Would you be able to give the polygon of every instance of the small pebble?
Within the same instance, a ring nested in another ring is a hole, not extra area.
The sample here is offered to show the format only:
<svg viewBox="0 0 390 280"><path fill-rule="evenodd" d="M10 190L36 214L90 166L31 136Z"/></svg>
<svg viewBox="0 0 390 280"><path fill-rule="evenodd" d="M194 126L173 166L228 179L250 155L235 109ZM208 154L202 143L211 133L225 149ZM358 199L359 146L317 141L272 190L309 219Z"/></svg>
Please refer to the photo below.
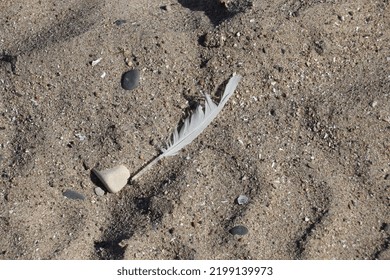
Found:
<svg viewBox="0 0 390 280"><path fill-rule="evenodd" d="M126 65L130 67L134 66L133 65L133 62L127 57L126 56L125 61Z"/></svg>
<svg viewBox="0 0 390 280"><path fill-rule="evenodd" d="M75 133L75 135L80 141L84 141L87 137L84 135L80 133Z"/></svg>
<svg viewBox="0 0 390 280"><path fill-rule="evenodd" d="M62 194L67 198L77 200L85 200L85 196L75 191L69 189L67 190Z"/></svg>
<svg viewBox="0 0 390 280"><path fill-rule="evenodd" d="M136 88L139 84L140 76L140 71L136 69L134 69L127 72L125 72L122 76L121 84L123 89L127 90L131 90Z"/></svg>
<svg viewBox="0 0 390 280"><path fill-rule="evenodd" d="M94 190L96 195L99 196L104 196L105 195L105 191L101 188L100 187L96 187Z"/></svg>
<svg viewBox="0 0 390 280"><path fill-rule="evenodd" d="M237 203L240 205L243 205L248 203L249 199L248 197L244 195L240 195L237 199Z"/></svg>
<svg viewBox="0 0 390 280"><path fill-rule="evenodd" d="M118 26L122 25L126 23L126 20L121 19L117 19L119 20L114 21L114 24Z"/></svg>
<svg viewBox="0 0 390 280"><path fill-rule="evenodd" d="M246 235L248 233L248 229L244 226L238 225L240 226L236 226L229 230L229 232L233 235Z"/></svg>

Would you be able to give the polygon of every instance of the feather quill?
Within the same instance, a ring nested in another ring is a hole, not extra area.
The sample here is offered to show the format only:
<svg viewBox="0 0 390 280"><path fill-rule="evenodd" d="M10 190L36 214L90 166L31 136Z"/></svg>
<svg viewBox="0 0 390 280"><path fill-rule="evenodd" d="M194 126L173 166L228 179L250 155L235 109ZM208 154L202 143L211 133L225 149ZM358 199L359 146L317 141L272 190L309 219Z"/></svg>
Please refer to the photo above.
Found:
<svg viewBox="0 0 390 280"><path fill-rule="evenodd" d="M238 84L241 79L241 75L233 75L226 86L225 90L218 105L214 103L209 95L205 93L205 110L200 104L195 110L192 115L185 119L183 124L179 130L179 127L175 129L167 144L167 147L162 149L162 153L138 172L131 178L132 182L138 178L160 160L165 157L175 155L186 146L199 136L201 133L212 121L220 112L228 100L233 94Z"/></svg>

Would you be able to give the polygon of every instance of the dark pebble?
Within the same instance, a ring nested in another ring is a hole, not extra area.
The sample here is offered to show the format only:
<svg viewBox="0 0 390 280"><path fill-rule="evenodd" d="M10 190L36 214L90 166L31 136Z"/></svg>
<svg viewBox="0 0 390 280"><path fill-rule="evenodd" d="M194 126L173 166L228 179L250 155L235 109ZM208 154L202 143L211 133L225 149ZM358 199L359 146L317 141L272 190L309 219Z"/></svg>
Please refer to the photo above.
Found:
<svg viewBox="0 0 390 280"><path fill-rule="evenodd" d="M243 226L239 225L241 226L236 226L229 230L229 232L233 235L246 235L248 233L248 229L244 226Z"/></svg>
<svg viewBox="0 0 390 280"><path fill-rule="evenodd" d="M120 19L117 20L113 23L118 26L119 26L126 23L126 20Z"/></svg>
<svg viewBox="0 0 390 280"><path fill-rule="evenodd" d="M67 189L69 190L67 190L62 194L66 197L70 199L79 200L84 200L85 198L85 196L75 191L71 190Z"/></svg>
<svg viewBox="0 0 390 280"><path fill-rule="evenodd" d="M136 88L139 84L140 76L140 71L136 69L134 69L127 72L125 72L122 76L121 84L123 89L127 90L131 90Z"/></svg>

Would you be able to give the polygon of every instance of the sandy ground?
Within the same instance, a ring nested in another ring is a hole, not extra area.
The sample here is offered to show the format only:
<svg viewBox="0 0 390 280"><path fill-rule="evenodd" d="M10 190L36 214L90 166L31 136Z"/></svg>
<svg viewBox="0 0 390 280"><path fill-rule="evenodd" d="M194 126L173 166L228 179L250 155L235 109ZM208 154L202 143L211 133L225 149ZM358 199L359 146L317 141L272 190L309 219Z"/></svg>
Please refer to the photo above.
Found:
<svg viewBox="0 0 390 280"><path fill-rule="evenodd" d="M0 259L390 259L390 5L388 0L327 1L293 0L258 1L238 0L177 0L156 1L142 0L91 1L4 0L0 5ZM157 155L172 131L196 104L204 102L200 91L210 93L216 100L234 71L243 76L235 94L217 118L199 137L177 156L165 159L139 180L116 194L95 195L94 188L99 184L91 173L93 166L102 169L124 164L133 174ZM140 69L141 78L139 87L128 92L120 87L121 75L129 69ZM237 225L245 226L249 232L242 236L232 235L228 230ZM73 190L85 196L85 200L75 200L64 197L65 190ZM249 197L249 204L237 205L236 198L242 194ZM97 58L103 58L97 65L90 65Z"/></svg>

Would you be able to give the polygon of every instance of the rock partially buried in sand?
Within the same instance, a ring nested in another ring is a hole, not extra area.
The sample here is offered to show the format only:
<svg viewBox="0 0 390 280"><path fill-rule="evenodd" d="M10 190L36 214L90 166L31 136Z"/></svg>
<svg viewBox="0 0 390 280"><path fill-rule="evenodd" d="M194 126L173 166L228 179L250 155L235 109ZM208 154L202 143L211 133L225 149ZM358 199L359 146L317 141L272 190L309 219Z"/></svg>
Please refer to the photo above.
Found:
<svg viewBox="0 0 390 280"><path fill-rule="evenodd" d="M128 169L123 165L119 165L110 169L99 171L94 168L92 170L94 173L104 185L109 192L114 193L119 192L122 188L126 186L127 183L130 176L130 173Z"/></svg>
<svg viewBox="0 0 390 280"><path fill-rule="evenodd" d="M136 88L139 84L140 76L140 72L138 69L134 69L124 73L122 76L121 84L123 89L127 90L131 90Z"/></svg>
<svg viewBox="0 0 390 280"><path fill-rule="evenodd" d="M64 196L67 198L75 200L84 200L85 198L85 196L75 191L68 189L63 193L63 197Z"/></svg>

